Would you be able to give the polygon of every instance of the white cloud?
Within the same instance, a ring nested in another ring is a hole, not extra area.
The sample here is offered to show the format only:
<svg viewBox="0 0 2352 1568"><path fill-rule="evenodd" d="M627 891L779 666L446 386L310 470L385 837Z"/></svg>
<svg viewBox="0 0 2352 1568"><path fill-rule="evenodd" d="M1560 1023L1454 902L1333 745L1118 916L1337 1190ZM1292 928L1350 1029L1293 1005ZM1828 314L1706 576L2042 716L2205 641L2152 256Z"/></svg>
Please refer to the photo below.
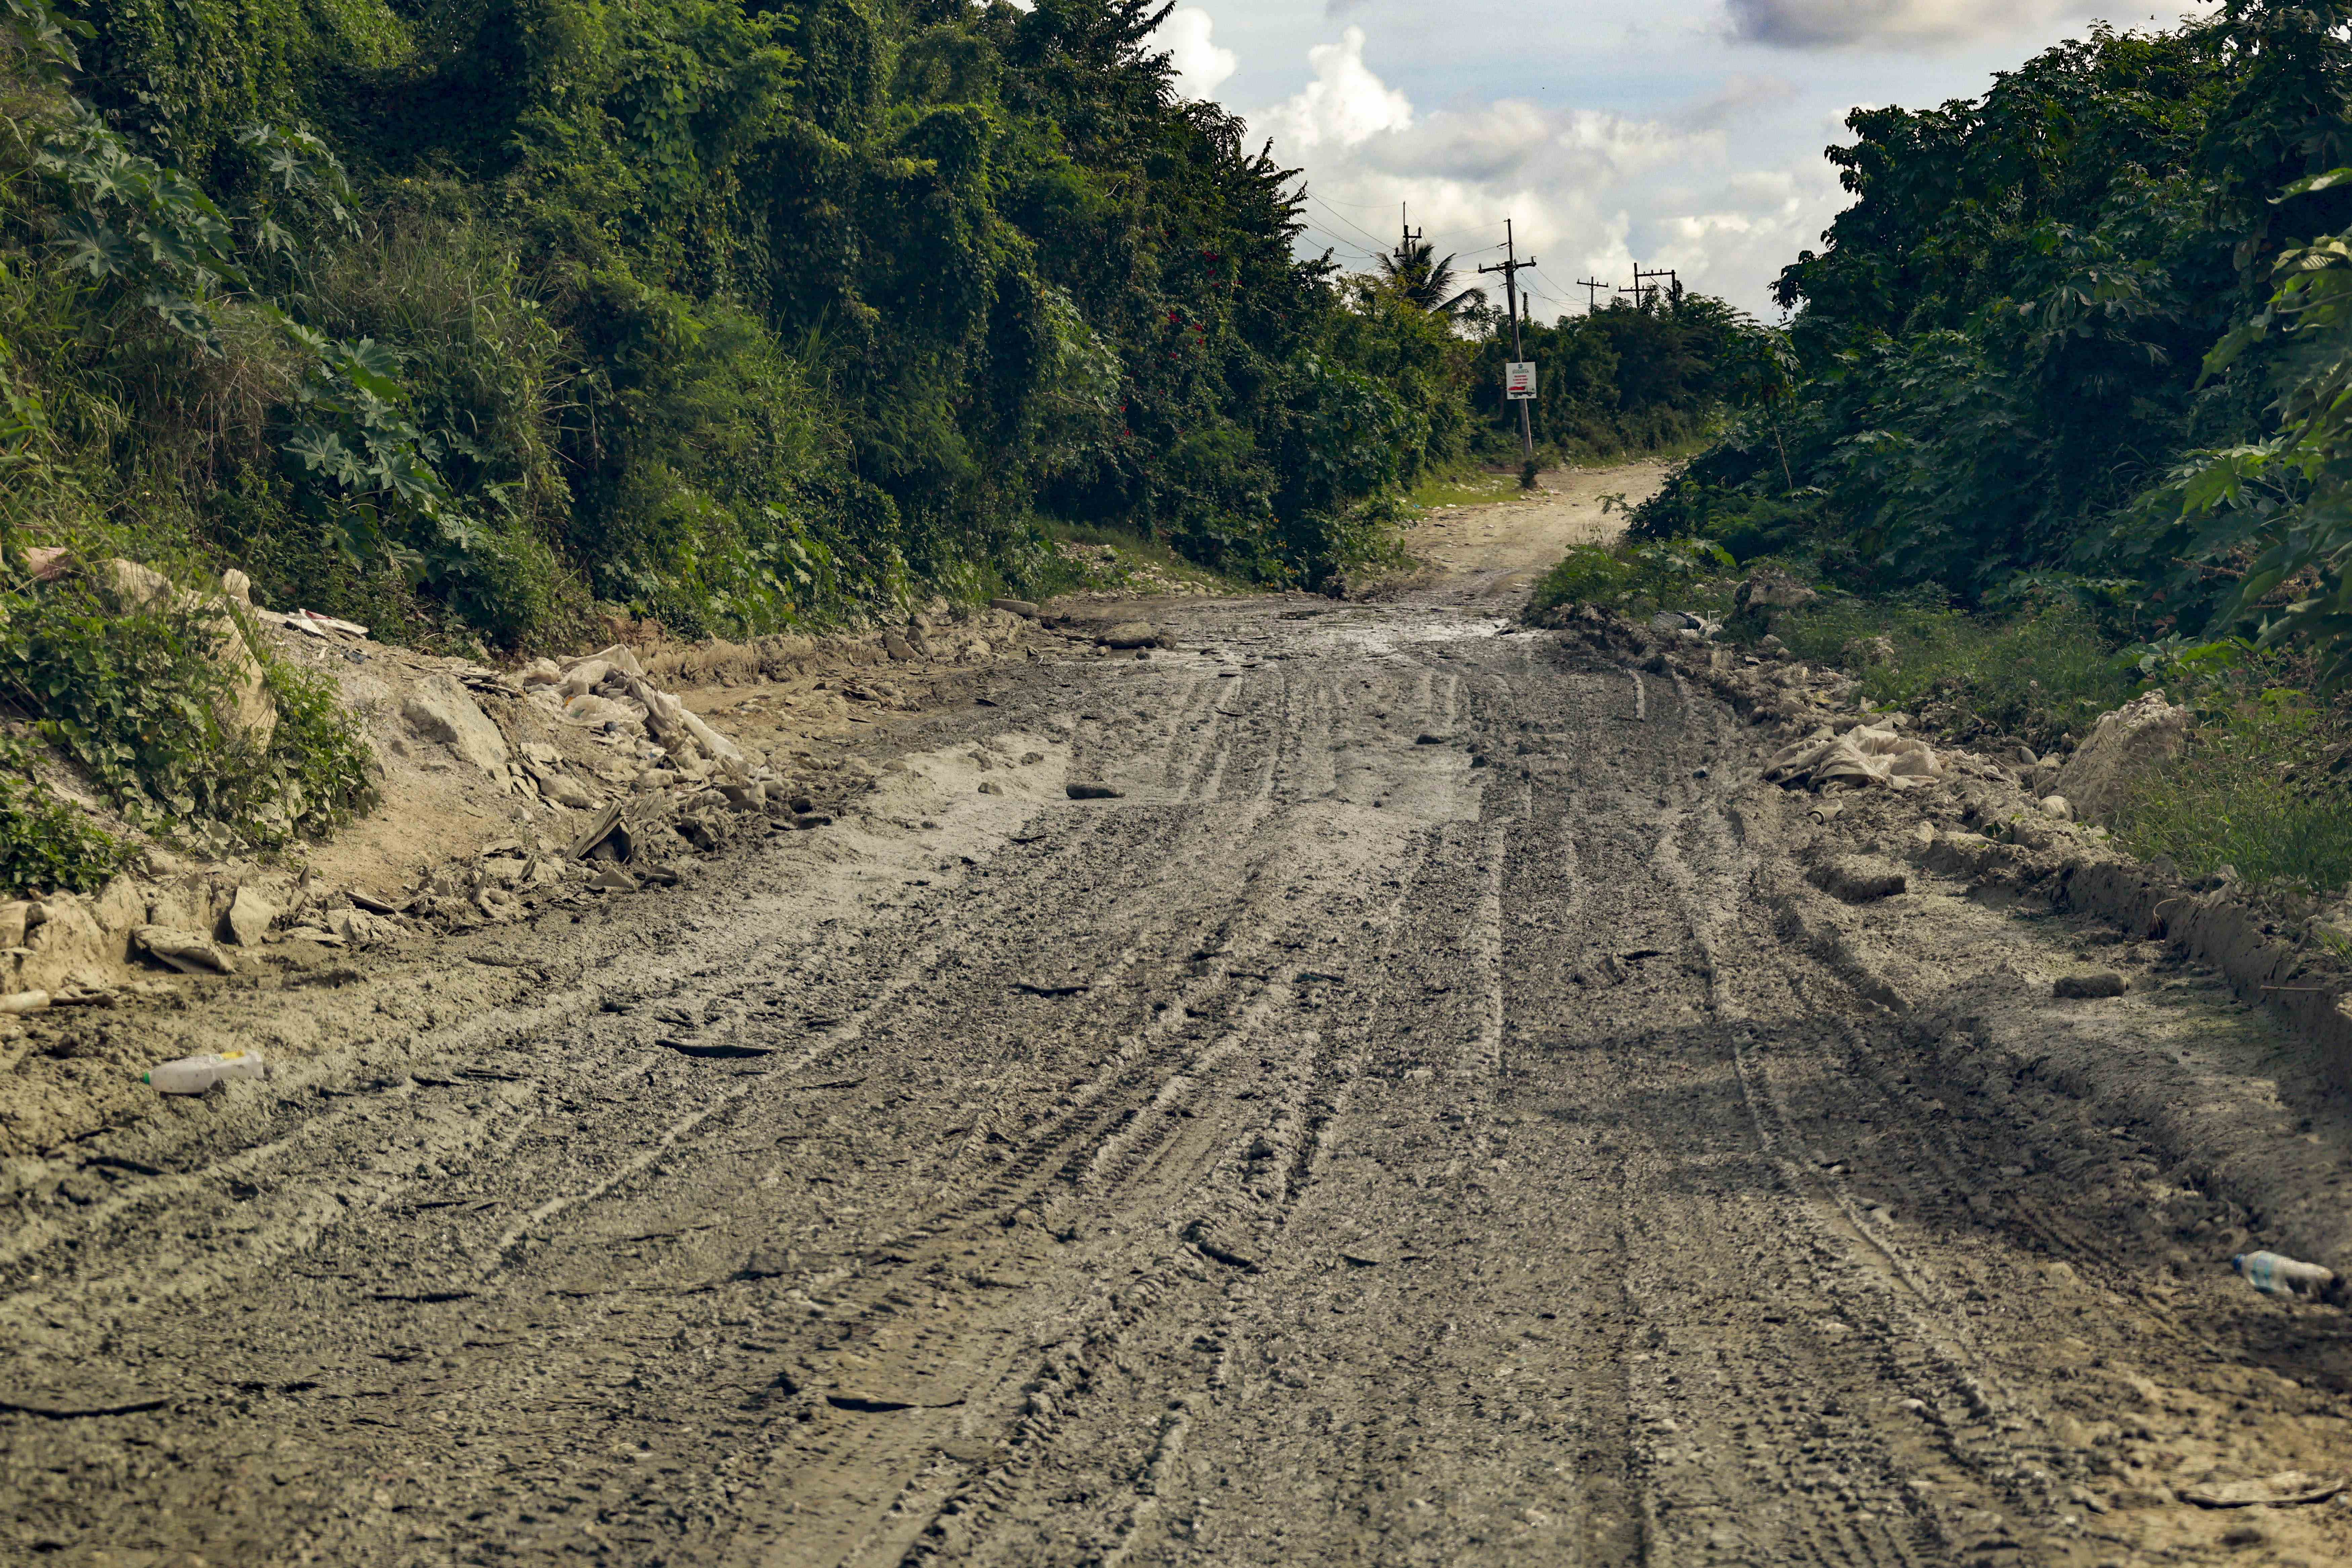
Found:
<svg viewBox="0 0 2352 1568"><path fill-rule="evenodd" d="M1790 48L1827 48L1876 46L1946 46L1991 38L2090 15L2101 8L2096 0L1725 0L1732 32L1739 38Z"/></svg>
<svg viewBox="0 0 2352 1568"><path fill-rule="evenodd" d="M1239 58L1234 50L1214 45L1212 38L1213 19L1206 11L1193 6L1173 11L1154 36L1153 42L1170 55L1177 89L1190 100L1207 100L1237 69Z"/></svg>
<svg viewBox="0 0 2352 1568"><path fill-rule="evenodd" d="M1389 88L1363 62L1366 36L1360 27L1346 28L1339 43L1316 46L1307 52L1314 79L1298 94L1252 120L1254 124L1276 136L1277 143L1300 153L1326 146L1351 148L1382 132L1403 130L1412 124L1412 109L1403 91Z"/></svg>
<svg viewBox="0 0 2352 1568"><path fill-rule="evenodd" d="M1755 168L1733 135L1743 115L1777 108L1788 94L1780 83L1736 78L1696 107L1659 119L1509 99L1422 112L1365 65L1363 32L1349 27L1339 41L1312 50L1313 81L1287 100L1248 117L1254 128L1273 134L1276 157L1305 171L1310 244L1334 247L1342 265L1364 268L1403 204L1440 252L1459 251L1464 268L1489 259L1510 216L1522 256L1533 252L1542 263L1534 281L1539 315L1583 308L1582 277L1630 284L1633 266L1676 268L1684 283L1763 311L1770 280L1823 226L1843 201L1832 170L1811 150L1785 167Z"/></svg>

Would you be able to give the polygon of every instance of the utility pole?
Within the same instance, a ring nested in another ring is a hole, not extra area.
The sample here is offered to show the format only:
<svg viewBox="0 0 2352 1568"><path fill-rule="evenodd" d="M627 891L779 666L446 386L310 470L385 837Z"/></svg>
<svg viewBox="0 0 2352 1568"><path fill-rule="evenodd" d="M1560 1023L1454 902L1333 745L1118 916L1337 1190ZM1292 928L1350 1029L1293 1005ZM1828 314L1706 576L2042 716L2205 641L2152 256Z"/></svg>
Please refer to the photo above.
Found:
<svg viewBox="0 0 2352 1568"><path fill-rule="evenodd" d="M1612 286L1597 279L1589 279L1577 280L1577 286L1588 287L1588 312L1597 310L1597 296L1599 291L1605 289L1614 289Z"/></svg>
<svg viewBox="0 0 2352 1568"><path fill-rule="evenodd" d="M1423 237L1423 233L1412 228L1406 219L1406 204L1401 202L1400 206L1402 237L1399 253L1401 261L1412 244Z"/></svg>
<svg viewBox="0 0 2352 1568"><path fill-rule="evenodd" d="M1524 359L1516 277L1517 269L1537 265L1534 256L1522 260L1516 257L1512 221L1507 218L1507 261L1500 264L1483 265L1477 268L1480 273L1502 272L1507 292L1507 310L1512 327L1513 359L1517 362ZM1525 459L1531 464L1535 458L1528 400L1521 397L1518 401Z"/></svg>
<svg viewBox="0 0 2352 1568"><path fill-rule="evenodd" d="M1674 303L1678 304L1682 293L1675 269L1642 269L1637 263L1634 271L1637 303L1644 289L1643 280L1663 278L1669 279L1669 299ZM1655 283L1646 286L1646 293L1654 297L1658 291Z"/></svg>

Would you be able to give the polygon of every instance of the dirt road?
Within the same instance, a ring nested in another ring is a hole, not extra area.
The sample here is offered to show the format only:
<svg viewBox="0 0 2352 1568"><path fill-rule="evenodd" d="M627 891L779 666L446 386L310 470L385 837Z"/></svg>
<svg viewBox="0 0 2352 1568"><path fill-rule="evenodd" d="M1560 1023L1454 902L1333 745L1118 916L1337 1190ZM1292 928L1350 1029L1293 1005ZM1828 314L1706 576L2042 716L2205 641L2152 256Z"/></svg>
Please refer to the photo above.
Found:
<svg viewBox="0 0 2352 1568"><path fill-rule="evenodd" d="M2273 1138L2324 1191L2352 1165L2344 1116L2297 1074L2292 1045L2200 976L2046 1016L2032 976L2098 934L1998 911L1930 881L1883 908L1909 955L1900 1016L1790 933L1817 896L1790 868L1803 817L1753 779L1758 733L1674 679L1617 666L1464 605L1459 585L1372 607L1282 599L1166 607L1184 651L1045 664L875 744L885 782L864 814L709 868L697 883L214 1005L294 1067L8 1172L0 1425L0 1559L96 1563L1142 1564L2334 1563L2352 1560L2352 1510L2341 1502L2210 1511L2180 1500L2192 1481L2343 1468L2352 1344L2336 1310L2258 1298L2223 1266L2264 1224L2211 1187L2181 1128L2238 1109L2255 1163ZM164 1044L184 1018L123 1016Z"/></svg>

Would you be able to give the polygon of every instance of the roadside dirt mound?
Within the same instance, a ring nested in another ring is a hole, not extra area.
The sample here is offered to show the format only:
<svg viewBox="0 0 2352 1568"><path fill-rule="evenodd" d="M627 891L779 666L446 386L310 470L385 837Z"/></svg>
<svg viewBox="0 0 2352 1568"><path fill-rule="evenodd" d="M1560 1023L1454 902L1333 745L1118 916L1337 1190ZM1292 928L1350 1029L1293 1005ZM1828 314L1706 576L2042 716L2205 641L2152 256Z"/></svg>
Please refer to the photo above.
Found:
<svg viewBox="0 0 2352 1568"><path fill-rule="evenodd" d="M375 643L354 625L298 612L261 615L282 656L331 676L363 724L377 763L380 805L331 841L266 861L202 861L151 847L141 868L87 898L64 893L0 904L0 1156L48 1148L154 1106L137 1077L151 1062L111 1026L119 1007L205 1008L226 992L339 984L359 952L398 949L693 880L705 861L779 831L824 829L881 776L845 746L899 723L984 702L989 680L1048 651L1082 657L1133 657L1134 637L1115 634L1150 609L1099 594L1056 603L1048 620L997 609L920 614L903 626L824 637L773 636L749 644L640 642L507 670Z"/></svg>

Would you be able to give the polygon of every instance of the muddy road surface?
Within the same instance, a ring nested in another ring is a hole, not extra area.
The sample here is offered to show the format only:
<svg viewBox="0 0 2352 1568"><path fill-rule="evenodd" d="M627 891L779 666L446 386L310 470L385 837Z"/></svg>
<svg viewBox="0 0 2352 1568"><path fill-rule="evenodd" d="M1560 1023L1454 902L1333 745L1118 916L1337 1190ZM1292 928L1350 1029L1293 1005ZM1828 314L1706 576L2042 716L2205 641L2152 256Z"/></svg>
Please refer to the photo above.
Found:
<svg viewBox="0 0 2352 1568"><path fill-rule="evenodd" d="M2337 1563L2352 1559L2352 1513L2340 1501L2208 1511L2181 1499L2191 1481L2343 1464L2347 1348L2336 1312L2257 1298L2225 1270L2250 1216L2188 1190L2160 1116L2127 1109L2158 1058L2218 1101L2292 1047L2193 975L2145 1029L2121 1012L2090 1068L1994 1070L1967 1016L1927 1026L1872 1004L1790 934L1791 813L1752 780L1761 733L1681 683L1524 631L1438 591L1378 607L1280 599L1160 609L1180 650L1042 665L874 744L883 783L857 815L707 868L696 883L206 1005L290 1064L16 1172L4 1255L0 1559L89 1563L1146 1564ZM1924 949L2000 943L2009 967L2083 937L1923 888ZM2342 1119L2287 1072L2261 1082L2263 1124L2340 1172Z"/></svg>

